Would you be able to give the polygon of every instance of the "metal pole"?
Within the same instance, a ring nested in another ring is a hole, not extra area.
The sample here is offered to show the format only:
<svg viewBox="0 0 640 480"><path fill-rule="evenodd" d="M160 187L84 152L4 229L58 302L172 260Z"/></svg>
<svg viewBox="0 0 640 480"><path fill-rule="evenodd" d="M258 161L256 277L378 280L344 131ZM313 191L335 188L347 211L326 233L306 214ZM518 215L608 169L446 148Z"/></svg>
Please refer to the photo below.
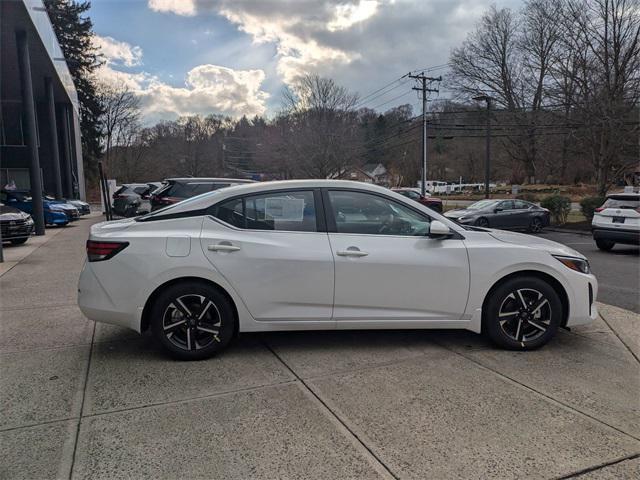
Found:
<svg viewBox="0 0 640 480"><path fill-rule="evenodd" d="M491 151L490 153L491 141L491 98L487 97L486 99L487 107L486 130L486 148L485 171L485 198L489 199L490 195L490 159Z"/></svg>
<svg viewBox="0 0 640 480"><path fill-rule="evenodd" d="M26 125L26 143L28 155L30 159L30 166L29 171L32 202L32 214L35 224L35 229L36 235L45 235L45 229L41 177L38 148L36 125L35 106L27 35L25 31L16 31L16 37L19 69L21 82L22 107L25 115Z"/></svg>
<svg viewBox="0 0 640 480"><path fill-rule="evenodd" d="M61 175L60 160L58 140L58 134L56 118L53 84L51 77L45 77L45 87L48 103L48 111L51 140L51 145L53 168L53 173L55 185L55 196L57 200L63 198Z"/></svg>
<svg viewBox="0 0 640 480"><path fill-rule="evenodd" d="M423 133L423 141L422 145L423 151L422 178L421 195L424 197L426 193L427 169L427 130L426 109L427 105L426 92L427 92L426 85L426 78L422 78L422 111Z"/></svg>

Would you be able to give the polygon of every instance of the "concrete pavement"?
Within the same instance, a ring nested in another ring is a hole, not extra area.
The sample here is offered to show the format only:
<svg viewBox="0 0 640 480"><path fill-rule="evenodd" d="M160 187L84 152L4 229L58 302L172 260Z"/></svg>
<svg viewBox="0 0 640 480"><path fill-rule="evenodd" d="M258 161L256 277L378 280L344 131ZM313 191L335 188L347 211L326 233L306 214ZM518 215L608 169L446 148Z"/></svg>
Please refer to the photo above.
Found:
<svg viewBox="0 0 640 480"><path fill-rule="evenodd" d="M496 350L475 334L465 332L393 331L284 333L242 335L227 352L203 362L178 362L166 358L148 337L86 320L75 306L76 281L84 258L84 245L91 220L83 219L45 243L0 278L0 474L0 478L398 478L568 478L584 474L584 478L629 478L637 471L640 454L640 363L637 357L638 314L602 305L604 320L560 334L550 345L536 352L519 353Z"/></svg>

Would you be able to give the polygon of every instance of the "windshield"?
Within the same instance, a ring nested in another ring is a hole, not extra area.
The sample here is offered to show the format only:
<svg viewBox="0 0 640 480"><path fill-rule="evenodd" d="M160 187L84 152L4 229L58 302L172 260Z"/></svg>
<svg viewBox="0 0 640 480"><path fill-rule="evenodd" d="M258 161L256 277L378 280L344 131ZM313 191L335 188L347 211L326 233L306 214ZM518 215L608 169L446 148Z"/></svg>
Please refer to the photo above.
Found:
<svg viewBox="0 0 640 480"><path fill-rule="evenodd" d="M632 196L621 196L614 196L608 197L602 207L603 208L631 209L636 209L640 207L640 197Z"/></svg>
<svg viewBox="0 0 640 480"><path fill-rule="evenodd" d="M492 206L493 205L497 204L497 200L482 200L477 202L476 202L468 206L467 209L474 210L478 210L487 208Z"/></svg>

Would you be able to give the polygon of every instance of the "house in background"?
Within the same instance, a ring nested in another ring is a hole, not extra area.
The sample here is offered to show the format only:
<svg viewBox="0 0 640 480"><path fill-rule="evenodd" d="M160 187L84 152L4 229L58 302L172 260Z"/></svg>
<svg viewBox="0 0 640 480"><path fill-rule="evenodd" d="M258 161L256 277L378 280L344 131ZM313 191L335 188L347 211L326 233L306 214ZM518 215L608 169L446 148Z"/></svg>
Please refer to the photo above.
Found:
<svg viewBox="0 0 640 480"><path fill-rule="evenodd" d="M327 178L334 179L349 180L375 184L388 187L392 186L392 181L393 179L386 167L380 163L370 163L360 167L352 166L346 167L339 172L331 175Z"/></svg>

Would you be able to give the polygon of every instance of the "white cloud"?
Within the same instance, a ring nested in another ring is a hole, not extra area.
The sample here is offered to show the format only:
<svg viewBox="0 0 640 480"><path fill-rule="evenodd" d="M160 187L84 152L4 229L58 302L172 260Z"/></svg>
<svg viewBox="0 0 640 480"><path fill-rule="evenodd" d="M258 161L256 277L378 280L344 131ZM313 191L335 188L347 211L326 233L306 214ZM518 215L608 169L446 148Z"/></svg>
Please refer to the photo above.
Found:
<svg viewBox="0 0 640 480"><path fill-rule="evenodd" d="M196 7L193 0L149 0L148 4L151 9L158 12L174 13L180 15L191 16L196 14Z"/></svg>
<svg viewBox="0 0 640 480"><path fill-rule="evenodd" d="M269 95L259 89L265 77L263 70L235 70L215 65L208 64L198 66L188 72L184 87L174 87L155 80L150 82L148 86L136 92L140 99L143 113L148 122L174 118L183 115L199 114L204 115L215 113L238 117L244 115L251 116L264 114L266 109L265 103Z"/></svg>
<svg viewBox="0 0 640 480"><path fill-rule="evenodd" d="M106 63L110 65L120 65L130 67L140 65L143 54L141 47L131 45L126 42L119 41L109 36L103 37L96 34L93 38L93 42L100 55L102 55Z"/></svg>
<svg viewBox="0 0 640 480"><path fill-rule="evenodd" d="M327 24L328 31L332 31L343 30L349 28L353 25L369 18L375 14L378 8L378 0L362 0L356 4L350 4L348 3L335 6L335 15L332 21Z"/></svg>

